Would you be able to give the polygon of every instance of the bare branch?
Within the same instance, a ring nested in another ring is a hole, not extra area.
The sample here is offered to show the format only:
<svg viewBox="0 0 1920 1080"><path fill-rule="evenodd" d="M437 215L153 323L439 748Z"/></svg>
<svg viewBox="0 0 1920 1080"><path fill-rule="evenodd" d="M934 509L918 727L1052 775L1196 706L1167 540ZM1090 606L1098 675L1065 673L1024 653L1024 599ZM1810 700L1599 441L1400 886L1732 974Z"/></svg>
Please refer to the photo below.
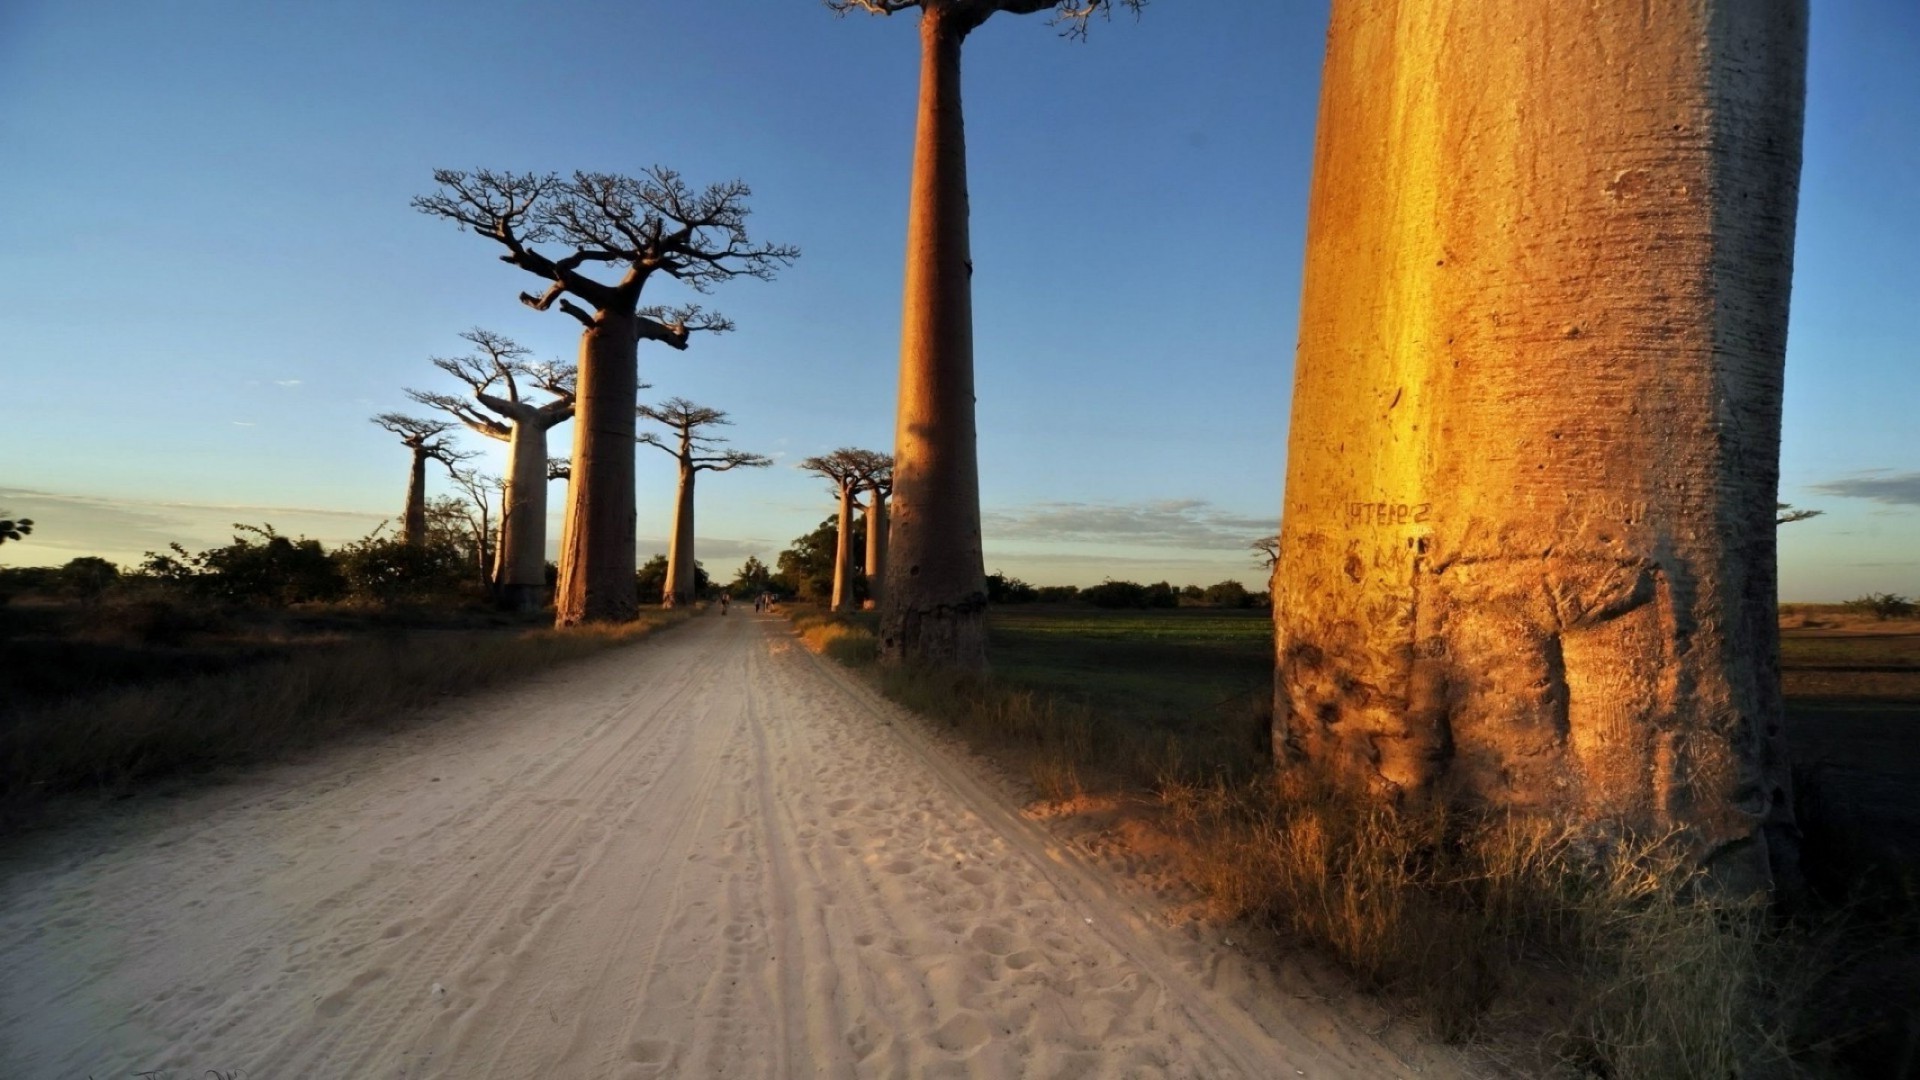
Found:
<svg viewBox="0 0 1920 1080"><path fill-rule="evenodd" d="M407 389L406 393L412 400L447 413L478 434L488 438L504 441L511 439L511 427L492 417L483 415L476 411L468 401L451 395Z"/></svg>
<svg viewBox="0 0 1920 1080"><path fill-rule="evenodd" d="M571 479L571 460L566 458L548 458L546 464L547 480Z"/></svg>
<svg viewBox="0 0 1920 1080"><path fill-rule="evenodd" d="M730 450L716 456L704 457L695 457L691 459L692 467L697 470L721 472L743 467L752 468L763 468L773 465L773 459L764 455L734 450Z"/></svg>
<svg viewBox="0 0 1920 1080"><path fill-rule="evenodd" d="M866 485L868 478L884 469L890 471L892 464L891 456L873 451L849 447L842 447L828 454L808 458L799 463L799 468L822 476L834 484L836 496Z"/></svg>

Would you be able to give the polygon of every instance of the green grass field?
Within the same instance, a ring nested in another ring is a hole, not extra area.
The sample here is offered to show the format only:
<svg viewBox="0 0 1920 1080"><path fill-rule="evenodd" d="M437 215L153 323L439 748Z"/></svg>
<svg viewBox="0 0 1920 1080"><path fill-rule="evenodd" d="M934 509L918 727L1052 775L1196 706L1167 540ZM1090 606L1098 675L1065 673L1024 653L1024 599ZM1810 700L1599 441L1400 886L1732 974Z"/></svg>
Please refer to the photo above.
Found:
<svg viewBox="0 0 1920 1080"><path fill-rule="evenodd" d="M990 615L990 645L994 675L1008 684L1055 695L1134 720L1160 722L1224 710L1243 711L1249 699L1269 697L1272 671L1272 628L1267 612L1205 609L1146 611L1110 611L1080 607L1050 608L998 608Z"/></svg>

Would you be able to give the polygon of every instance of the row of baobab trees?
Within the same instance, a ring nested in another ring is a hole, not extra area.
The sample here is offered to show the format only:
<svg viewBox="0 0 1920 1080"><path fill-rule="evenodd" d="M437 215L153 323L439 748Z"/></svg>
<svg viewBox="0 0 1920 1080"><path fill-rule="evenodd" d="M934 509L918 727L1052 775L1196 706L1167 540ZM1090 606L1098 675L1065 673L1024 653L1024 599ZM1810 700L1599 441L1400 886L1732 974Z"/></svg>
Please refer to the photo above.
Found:
<svg viewBox="0 0 1920 1080"><path fill-rule="evenodd" d="M1580 821L1676 831L1730 879L1763 883L1791 863L1795 843L1778 681L1774 531L1783 363L1805 92L1806 0L1611 0L1569 7L1518 0L1334 0L1321 91L1275 600L1275 758L1388 802L1459 798ZM731 326L700 307L646 307L641 294L659 274L701 292L736 276L769 277L799 252L747 237L744 183L693 190L659 167L639 177L444 171L416 207L485 236L544 287L521 298L583 324L567 539L556 612L562 623L633 616L633 399L640 340L684 350L693 334ZM959 59L967 36L993 16L1050 12L1072 37L1127 0L825 0L837 12L918 13L922 60L907 232L892 497L879 628L881 658L977 670L985 665L984 585L975 443L970 243Z"/></svg>
<svg viewBox="0 0 1920 1080"><path fill-rule="evenodd" d="M402 541L418 547L426 542L428 523L426 485L429 461L441 463L477 509L481 542L475 545L485 556L491 488L500 491L499 514L487 579L503 608L534 611L546 604L547 493L550 482L571 477L571 462L548 455L549 431L574 417L578 369L560 362L530 360L532 351L502 335L477 327L460 335L475 349L462 357L433 357L430 363L464 386L465 394L407 389L409 398L446 416L447 420L384 412L372 421L397 437L410 454L409 479L402 518ZM695 598L695 490L700 473L771 466L772 457L728 447L714 429L732 424L725 412L675 396L658 404L637 404L635 414L667 429L637 433L635 441L670 454L678 473L662 606L681 606ZM870 600L880 596L892 459L885 453L848 447L802 461L800 467L829 481L837 500L840 540L836 554L832 608L846 609L851 596L849 537L853 510L866 513L866 564ZM507 445L508 463L504 478L485 477L461 465L476 455L453 444L450 434L458 427Z"/></svg>
<svg viewBox="0 0 1920 1080"><path fill-rule="evenodd" d="M535 611L546 603L547 490L551 481L571 478L571 462L548 455L549 432L574 417L578 376L573 364L530 361L531 351L503 335L477 328L460 335L475 348L465 356L432 358L431 363L464 386L465 394L408 389L409 398L444 415L444 419L383 412L372 422L397 436L412 458L401 529L404 543L417 546L427 542L427 463L439 461L476 507L483 541L475 546L485 552L490 489L498 489L500 509L487 578L503 608ZM678 473L667 577L660 603L671 608L693 599L695 492L699 473L771 466L770 457L726 447L714 428L731 424L725 412L676 397L657 404L636 404L634 415L659 423L666 431L637 432L635 441L670 454ZM507 475L492 479L460 466L476 454L453 445L451 433L460 428L507 445Z"/></svg>

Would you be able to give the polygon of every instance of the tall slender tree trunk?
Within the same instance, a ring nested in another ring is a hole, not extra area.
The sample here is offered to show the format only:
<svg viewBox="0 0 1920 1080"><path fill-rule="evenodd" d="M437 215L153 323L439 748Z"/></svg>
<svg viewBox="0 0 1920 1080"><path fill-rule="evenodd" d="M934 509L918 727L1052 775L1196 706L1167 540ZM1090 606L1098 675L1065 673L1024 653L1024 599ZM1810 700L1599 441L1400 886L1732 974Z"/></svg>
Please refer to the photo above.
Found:
<svg viewBox="0 0 1920 1080"><path fill-rule="evenodd" d="M961 48L967 27L949 6L929 6L921 16L922 62L906 258L899 396L897 412L892 535L880 620L881 655L888 662L917 661L973 671L985 667L985 577L981 543L974 402L968 203L961 96Z"/></svg>
<svg viewBox="0 0 1920 1080"><path fill-rule="evenodd" d="M684 458L679 465L679 480L668 559L668 566L662 602L667 607L683 606L693 601L696 589L694 523L694 502L697 471Z"/></svg>
<svg viewBox="0 0 1920 1080"><path fill-rule="evenodd" d="M587 330L582 339L578 373L572 467L567 508L568 524L556 600L556 625L630 621L637 617L634 462L637 336L634 317L609 308L599 313L597 325Z"/></svg>
<svg viewBox="0 0 1920 1080"><path fill-rule="evenodd" d="M429 455L423 448L411 447L412 457L405 505L403 513L403 542L410 546L423 546L426 541L427 526L426 503L426 465Z"/></svg>
<svg viewBox="0 0 1920 1080"><path fill-rule="evenodd" d="M851 530L854 495L852 485L842 484L840 488L834 577L830 609L836 611L848 610L851 606L850 578Z"/></svg>
<svg viewBox="0 0 1920 1080"><path fill-rule="evenodd" d="M869 488L869 505L866 515L866 542L865 573L868 582L869 594L868 606L878 607L884 594L884 584L888 522L886 498L877 488Z"/></svg>
<svg viewBox="0 0 1920 1080"><path fill-rule="evenodd" d="M502 520L495 582L502 606L515 611L536 611L545 601L545 558L547 462L547 427L535 416L515 417L509 443L509 464L507 484L502 503Z"/></svg>
<svg viewBox="0 0 1920 1080"><path fill-rule="evenodd" d="M1276 755L1390 799L1447 793L1589 823L1680 830L1729 884L1747 888L1790 866L1793 834L1778 682L1774 534L1782 371L1801 141L1806 23L1805 0L1687 0L1567 5L1521 0L1336 0L1323 82L1275 613L1277 655Z"/></svg>

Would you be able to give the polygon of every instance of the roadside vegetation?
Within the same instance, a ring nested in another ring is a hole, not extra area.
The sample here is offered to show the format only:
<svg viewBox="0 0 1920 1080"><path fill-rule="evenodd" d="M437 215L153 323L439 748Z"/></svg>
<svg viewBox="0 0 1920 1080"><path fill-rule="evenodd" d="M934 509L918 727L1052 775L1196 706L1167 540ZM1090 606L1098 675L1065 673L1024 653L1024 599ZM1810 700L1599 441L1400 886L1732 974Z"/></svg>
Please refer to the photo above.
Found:
<svg viewBox="0 0 1920 1080"><path fill-rule="evenodd" d="M501 610L476 567L485 564L456 507L442 505L417 545L376 535L330 550L314 540L281 536L270 527L236 526L232 543L194 553L177 545L128 571L100 558L77 558L61 567L0 569L0 817L16 824L58 794L132 794L166 778L276 758L363 729L394 725L410 710L454 694L527 677L559 663L648 635L673 619L668 612L646 611L638 622L556 630L547 612Z"/></svg>
<svg viewBox="0 0 1920 1080"><path fill-rule="evenodd" d="M1798 773L1811 889L1790 911L1717 893L1683 853L1654 836L1612 843L1516 817L1439 809L1400 813L1275 774L1269 749L1271 628L1264 610L1195 606L1100 608L1084 600L1068 604L998 606L989 612L992 675L980 678L877 663L872 617L799 610L794 625L808 647L867 673L890 698L962 734L974 748L1029 778L1037 797L1061 805L1121 805L1173 840L1184 876L1204 894L1210 914L1313 946L1367 989L1420 1014L1438 1037L1469 1042L1516 1074L1600 1077L1901 1077L1920 1065L1920 1034L1911 1008L1920 977L1920 909L1911 855L1885 846L1833 844L1833 833L1857 834L1862 816L1909 836L1920 775L1887 776L1890 805L1857 806L1835 791L1856 786L1832 761L1845 740L1809 735ZM1785 676L1796 733L1829 717L1840 679L1874 715L1873 762L1920 762L1920 631L1903 637L1819 637L1788 629ZM1825 617L1859 622L1836 606Z"/></svg>

